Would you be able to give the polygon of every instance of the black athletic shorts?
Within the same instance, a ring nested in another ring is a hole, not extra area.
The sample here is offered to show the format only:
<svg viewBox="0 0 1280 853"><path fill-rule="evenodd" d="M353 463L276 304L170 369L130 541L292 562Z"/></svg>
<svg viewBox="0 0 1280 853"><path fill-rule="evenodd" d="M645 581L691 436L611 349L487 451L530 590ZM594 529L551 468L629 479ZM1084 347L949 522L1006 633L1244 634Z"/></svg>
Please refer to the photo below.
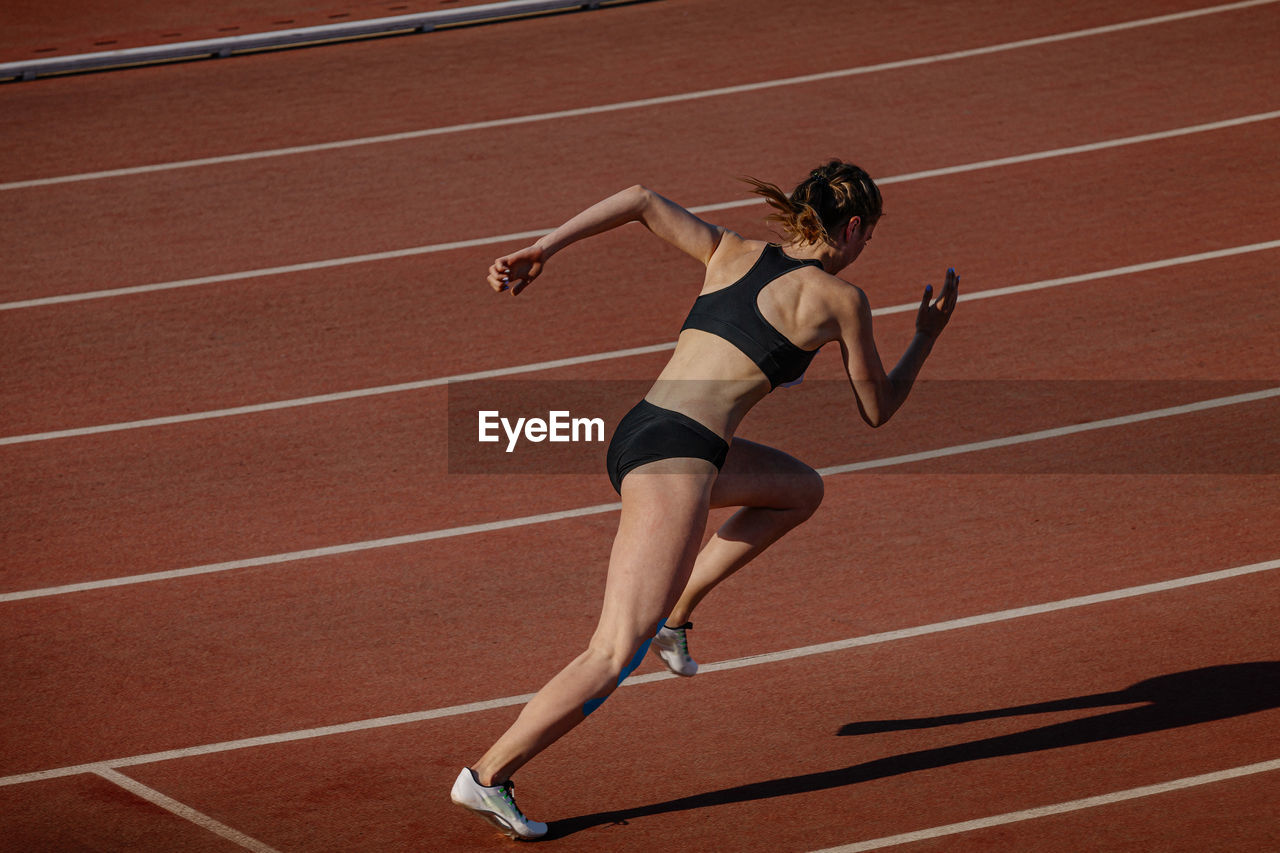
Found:
<svg viewBox="0 0 1280 853"><path fill-rule="evenodd" d="M651 462L669 458L699 458L712 462L718 470L723 466L729 446L723 438L702 424L682 413L662 408L642 400L623 417L614 433L607 453L606 464L611 483L619 495L622 478L633 468Z"/></svg>

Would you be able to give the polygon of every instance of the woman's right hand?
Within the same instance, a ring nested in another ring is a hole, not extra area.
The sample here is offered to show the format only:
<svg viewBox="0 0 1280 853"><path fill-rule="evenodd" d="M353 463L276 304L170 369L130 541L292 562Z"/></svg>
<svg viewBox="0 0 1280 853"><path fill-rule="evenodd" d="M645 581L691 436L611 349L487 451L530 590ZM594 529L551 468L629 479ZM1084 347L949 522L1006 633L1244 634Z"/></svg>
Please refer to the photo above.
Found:
<svg viewBox="0 0 1280 853"><path fill-rule="evenodd" d="M942 292L937 299L931 302L932 286L927 286L917 315L916 325L917 332L925 334L934 338L938 337L946 325L954 309L958 296L959 276L952 267L948 270Z"/></svg>
<svg viewBox="0 0 1280 853"><path fill-rule="evenodd" d="M496 292L510 290L514 296L521 292L539 276L543 268L546 258L544 250L535 244L511 254L501 257L494 261L489 270L488 281L492 289Z"/></svg>

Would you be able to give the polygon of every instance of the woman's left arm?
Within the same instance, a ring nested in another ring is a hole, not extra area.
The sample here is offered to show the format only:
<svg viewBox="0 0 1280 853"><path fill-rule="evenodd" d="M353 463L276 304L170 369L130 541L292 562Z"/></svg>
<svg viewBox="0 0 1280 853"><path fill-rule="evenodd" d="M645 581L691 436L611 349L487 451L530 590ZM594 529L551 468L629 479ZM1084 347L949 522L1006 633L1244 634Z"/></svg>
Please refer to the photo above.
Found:
<svg viewBox="0 0 1280 853"><path fill-rule="evenodd" d="M512 294L519 294L540 275L545 262L553 255L572 243L637 220L659 237L706 264L718 246L726 230L698 217L686 209L643 186L635 185L591 206L530 246L499 258L490 267L488 281L495 291L511 290Z"/></svg>
<svg viewBox="0 0 1280 853"><path fill-rule="evenodd" d="M932 286L926 288L916 318L916 334L893 370L886 374L876 347L871 327L872 312L864 294L858 288L848 287L841 291L842 302L834 313L840 329L840 340L846 371L854 391L859 412L865 422L875 429L887 421L905 401L922 366L932 350L934 343L948 323L958 298L959 275L949 268L941 295L934 301Z"/></svg>

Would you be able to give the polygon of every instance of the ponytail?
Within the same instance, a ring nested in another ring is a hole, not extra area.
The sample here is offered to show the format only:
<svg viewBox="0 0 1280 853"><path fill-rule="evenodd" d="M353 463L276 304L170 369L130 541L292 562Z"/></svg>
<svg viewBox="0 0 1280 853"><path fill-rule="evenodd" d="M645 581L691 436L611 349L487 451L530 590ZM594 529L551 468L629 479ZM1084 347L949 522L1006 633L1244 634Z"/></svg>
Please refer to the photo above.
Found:
<svg viewBox="0 0 1280 853"><path fill-rule="evenodd" d="M774 210L766 219L778 222L793 239L805 243L831 242L840 229L854 216L859 216L863 223L875 223L882 214L882 199L878 188L867 173L855 165L832 159L826 164L817 168L788 195L775 185L749 177L743 178Z"/></svg>

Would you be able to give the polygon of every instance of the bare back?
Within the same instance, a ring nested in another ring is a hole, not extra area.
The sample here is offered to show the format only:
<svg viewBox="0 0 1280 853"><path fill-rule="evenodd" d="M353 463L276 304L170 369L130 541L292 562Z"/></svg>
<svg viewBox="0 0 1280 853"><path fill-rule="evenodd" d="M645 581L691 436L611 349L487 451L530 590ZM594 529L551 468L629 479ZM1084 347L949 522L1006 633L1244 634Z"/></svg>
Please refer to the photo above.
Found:
<svg viewBox="0 0 1280 853"><path fill-rule="evenodd" d="M699 329L686 329L680 334L675 351L646 398L652 404L687 414L729 440L748 410L771 390L771 382L752 359L727 339ZM782 275L762 287L755 302L762 317L794 346L811 351L838 337L831 303L832 285L847 290L850 286L815 266L803 266ZM716 293L742 280L761 257L768 243L746 239L727 231L708 262L700 296Z"/></svg>

